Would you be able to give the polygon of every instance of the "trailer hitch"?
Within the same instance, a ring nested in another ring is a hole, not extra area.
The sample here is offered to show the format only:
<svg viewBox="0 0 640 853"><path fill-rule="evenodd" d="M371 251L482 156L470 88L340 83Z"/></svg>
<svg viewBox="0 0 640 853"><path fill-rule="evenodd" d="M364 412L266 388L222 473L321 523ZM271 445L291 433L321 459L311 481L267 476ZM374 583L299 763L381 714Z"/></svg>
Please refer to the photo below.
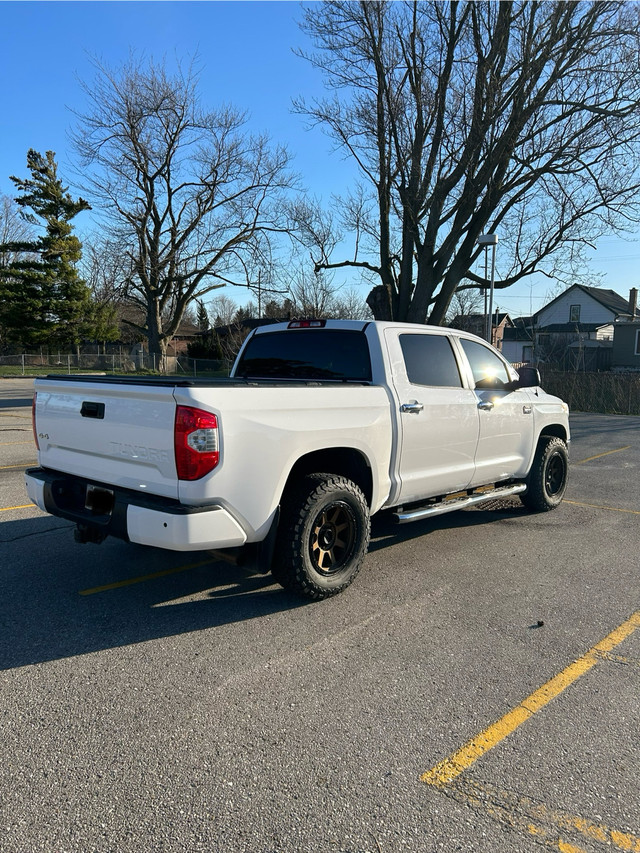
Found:
<svg viewBox="0 0 640 853"><path fill-rule="evenodd" d="M84 544L89 543L100 544L107 538L107 533L95 525L90 525L78 522L74 530L74 538L77 543Z"/></svg>

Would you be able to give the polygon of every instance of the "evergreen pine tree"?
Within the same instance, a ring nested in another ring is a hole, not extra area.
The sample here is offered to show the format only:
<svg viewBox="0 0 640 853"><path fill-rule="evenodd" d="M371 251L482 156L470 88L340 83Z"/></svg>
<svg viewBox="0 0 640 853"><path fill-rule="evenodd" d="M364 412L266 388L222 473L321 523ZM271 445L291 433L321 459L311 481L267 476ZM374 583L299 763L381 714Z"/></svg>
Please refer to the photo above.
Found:
<svg viewBox="0 0 640 853"><path fill-rule="evenodd" d="M45 228L45 233L35 240L0 245L0 252L15 252L13 261L0 270L0 320L8 341L28 346L44 343L70 346L78 344L82 336L90 333L92 310L90 289L79 276L75 265L81 257L82 244L73 233L72 219L81 211L91 209L83 198L74 200L58 178L54 152L48 151L45 157L30 148L27 157L27 165L32 178L22 179L10 176L20 193L14 201L22 208L24 218L34 225Z"/></svg>
<svg viewBox="0 0 640 853"><path fill-rule="evenodd" d="M207 310L202 300L197 300L197 325L199 330L202 334L206 334L210 329L210 323Z"/></svg>

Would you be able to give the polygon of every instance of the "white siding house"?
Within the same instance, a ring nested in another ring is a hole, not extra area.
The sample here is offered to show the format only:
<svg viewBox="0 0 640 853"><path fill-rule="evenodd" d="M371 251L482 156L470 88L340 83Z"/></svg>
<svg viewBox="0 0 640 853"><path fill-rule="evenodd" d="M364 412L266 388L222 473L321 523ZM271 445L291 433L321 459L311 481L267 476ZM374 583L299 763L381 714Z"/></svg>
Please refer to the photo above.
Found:
<svg viewBox="0 0 640 853"><path fill-rule="evenodd" d="M515 321L516 330L508 330L502 351L513 361L530 361L555 365L564 369L583 370L601 370L610 368L615 324L630 317L629 301L611 290L574 284L536 313L523 328L519 328L519 320Z"/></svg>
<svg viewBox="0 0 640 853"><path fill-rule="evenodd" d="M534 315L535 325L538 329L554 325L596 325L601 327L607 324L613 324L617 318L629 313L629 302L614 291L574 284L544 307Z"/></svg>

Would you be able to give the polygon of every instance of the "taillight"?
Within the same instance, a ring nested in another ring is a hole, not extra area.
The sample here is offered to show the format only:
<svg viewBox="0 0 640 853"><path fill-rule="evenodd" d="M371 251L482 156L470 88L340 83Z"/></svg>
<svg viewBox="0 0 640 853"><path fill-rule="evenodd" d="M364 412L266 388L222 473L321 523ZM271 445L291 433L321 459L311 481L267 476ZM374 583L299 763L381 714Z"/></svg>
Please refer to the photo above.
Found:
<svg viewBox="0 0 640 853"><path fill-rule="evenodd" d="M290 329L317 328L324 328L326 324L326 320L306 319L308 320L298 320L290 321L288 325L289 330Z"/></svg>
<svg viewBox="0 0 640 853"><path fill-rule="evenodd" d="M35 392L33 396L32 405L32 423L33 435L37 450L39 451L39 442L37 433L36 422L36 406L37 392Z"/></svg>
<svg viewBox="0 0 640 853"><path fill-rule="evenodd" d="M177 473L180 480L196 480L202 478L216 467L219 461L218 422L214 414L193 407L178 406L176 412L174 435L174 444Z"/></svg>

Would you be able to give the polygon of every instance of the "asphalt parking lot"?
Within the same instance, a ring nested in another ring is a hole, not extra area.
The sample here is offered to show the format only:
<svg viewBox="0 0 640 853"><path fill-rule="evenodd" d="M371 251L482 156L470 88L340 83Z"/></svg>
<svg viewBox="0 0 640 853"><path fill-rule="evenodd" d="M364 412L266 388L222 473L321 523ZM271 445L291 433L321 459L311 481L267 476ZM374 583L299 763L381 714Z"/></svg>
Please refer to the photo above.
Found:
<svg viewBox="0 0 640 853"><path fill-rule="evenodd" d="M640 850L640 418L572 414L571 483L561 508L543 515L528 515L516 499L399 528L378 521L364 568L349 590L328 602L302 603L261 576L219 561L206 552L182 556L109 540L99 546L75 544L70 525L27 504L22 472L35 462L30 416L31 382L0 379L0 714L0 852L5 853L114 853L227 851L231 853L377 853L453 851L592 853Z"/></svg>

